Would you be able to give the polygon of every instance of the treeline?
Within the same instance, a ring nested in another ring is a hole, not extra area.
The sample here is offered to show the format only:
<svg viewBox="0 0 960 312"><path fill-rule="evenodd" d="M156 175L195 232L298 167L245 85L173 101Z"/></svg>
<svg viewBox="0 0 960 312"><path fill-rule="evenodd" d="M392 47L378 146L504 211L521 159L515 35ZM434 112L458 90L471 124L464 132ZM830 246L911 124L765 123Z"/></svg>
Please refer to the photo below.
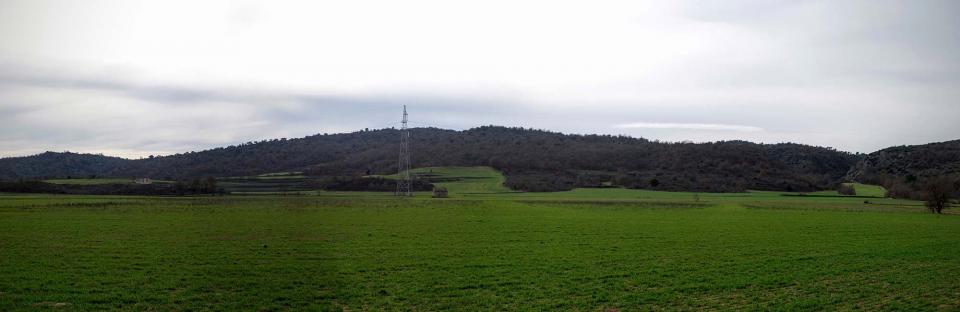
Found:
<svg viewBox="0 0 960 312"><path fill-rule="evenodd" d="M342 176L330 176L311 180L310 182L314 189L320 189L330 191L361 191L384 192L393 192L397 190L397 181L392 179L387 179L380 177ZM411 183L411 191L431 191L434 185L421 179L414 179Z"/></svg>
<svg viewBox="0 0 960 312"><path fill-rule="evenodd" d="M220 185L230 193L294 193L306 191L324 190L329 191L360 191L383 192L393 192L398 188L395 180L378 177L354 176L308 176L304 177L259 179L255 177L239 177L220 179ZM433 185L422 179L415 179L412 183L412 191L432 191Z"/></svg>
<svg viewBox="0 0 960 312"><path fill-rule="evenodd" d="M926 190L932 187L941 187L945 186L952 198L960 198L960 176L952 176L930 177L916 178L915 176L899 177L888 176L882 179L871 181L872 184L880 185L887 189L887 196L893 198L923 200L926 195Z"/></svg>
<svg viewBox="0 0 960 312"><path fill-rule="evenodd" d="M131 195L154 196L179 196L208 194L212 195L225 193L222 189L218 188L214 179L196 179L171 183L139 184L125 183L103 184L57 184L38 181L18 181L0 182L0 192L13 193L34 193L57 194L86 195Z"/></svg>
<svg viewBox="0 0 960 312"><path fill-rule="evenodd" d="M903 199L908 199L924 201L928 207L934 212L939 213L953 202L960 198L960 175L929 176L919 177L912 175L901 177L886 175L870 181L872 183L884 186L887 190L887 197Z"/></svg>
<svg viewBox="0 0 960 312"><path fill-rule="evenodd" d="M834 188L861 156L827 148L793 144L758 144L740 141L705 143L668 143L624 136L602 135L571 135L532 129L486 126L463 131L423 128L411 129L412 162L414 167L439 166L491 166L507 174L507 186L517 190L538 191L564 190L579 186L617 185L627 187L682 191L686 190L736 192L746 189L808 191ZM147 177L166 180L188 179L196 177L248 176L279 171L302 171L309 175L325 177L396 173L399 130L383 129L342 134L324 134L295 139L283 139L253 142L205 151L134 160L114 159L71 161L74 167L57 165L64 158L88 158L95 155L49 153L23 158L0 159L0 178L83 176Z"/></svg>

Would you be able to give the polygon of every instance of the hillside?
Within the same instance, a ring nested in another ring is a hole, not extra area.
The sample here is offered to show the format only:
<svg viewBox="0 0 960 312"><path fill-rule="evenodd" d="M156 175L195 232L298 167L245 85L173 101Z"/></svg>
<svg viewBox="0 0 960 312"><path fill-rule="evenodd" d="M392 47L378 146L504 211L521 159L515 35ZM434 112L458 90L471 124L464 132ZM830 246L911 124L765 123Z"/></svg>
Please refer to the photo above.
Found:
<svg viewBox="0 0 960 312"><path fill-rule="evenodd" d="M455 166L492 166L507 175L506 185L512 189L534 191L564 190L579 186L619 185L632 188L731 192L749 189L796 191L809 191L834 187L861 156L828 148L793 144L758 144L741 141L705 143L667 143L623 136L597 135L571 135L539 130L486 126L463 131L423 128L411 129L414 167ZM399 130L384 129L341 134L323 134L294 139L278 139L148 159L130 160L104 156L67 153L48 153L27 157L0 159L0 179L81 176L147 177L169 180L203 177L248 176L279 171L300 171L317 176L389 174L396 170Z"/></svg>
<svg viewBox="0 0 960 312"><path fill-rule="evenodd" d="M79 177L102 176L113 172L127 164L131 163L131 160L116 157L88 154L46 152L38 155L23 157L0 158L0 180L8 180L20 178L55 177Z"/></svg>
<svg viewBox="0 0 960 312"><path fill-rule="evenodd" d="M931 178L949 176L955 177L960 176L960 140L949 141L922 145L890 147L867 155L850 170L846 176L847 180L873 184L890 185L900 183L911 184L916 181Z"/></svg>

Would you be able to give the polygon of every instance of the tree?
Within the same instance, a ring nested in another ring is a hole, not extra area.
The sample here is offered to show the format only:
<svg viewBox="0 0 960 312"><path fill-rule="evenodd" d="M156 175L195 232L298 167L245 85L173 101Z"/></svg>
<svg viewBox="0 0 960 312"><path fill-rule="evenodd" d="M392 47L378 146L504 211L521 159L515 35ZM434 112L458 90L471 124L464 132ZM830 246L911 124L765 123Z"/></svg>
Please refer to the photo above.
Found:
<svg viewBox="0 0 960 312"><path fill-rule="evenodd" d="M960 198L960 178L957 178L953 183L953 196L955 199Z"/></svg>
<svg viewBox="0 0 960 312"><path fill-rule="evenodd" d="M933 213L941 214L943 209L948 207L951 194L953 191L953 183L947 179L943 178L933 178L924 183L925 199L925 206Z"/></svg>

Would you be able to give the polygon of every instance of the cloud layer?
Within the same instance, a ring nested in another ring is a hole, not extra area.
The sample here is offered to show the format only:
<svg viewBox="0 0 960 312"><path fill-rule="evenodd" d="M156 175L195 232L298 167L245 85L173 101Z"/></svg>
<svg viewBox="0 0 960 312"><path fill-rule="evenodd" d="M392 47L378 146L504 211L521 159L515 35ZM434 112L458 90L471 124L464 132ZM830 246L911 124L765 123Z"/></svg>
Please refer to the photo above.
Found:
<svg viewBox="0 0 960 312"><path fill-rule="evenodd" d="M714 124L684 123L664 123L642 122L615 125L617 126L614 127L626 129L672 129L695 130L720 131L756 132L764 130L761 128L752 126L736 125Z"/></svg>
<svg viewBox="0 0 960 312"><path fill-rule="evenodd" d="M721 3L642 1L525 2L373 1L322 2L308 1L166 1L162 2L108 1L60 2L42 1L0 1L0 140L0 156L26 155L48 150L98 152L129 157L174 153L261 139L396 126L401 105L408 105L415 125L460 129L489 124L542 128L566 132L624 134L654 139L704 141L738 139L766 142L792 141L866 153L890 145L913 144L960 138L960 87L960 22L953 16L960 8L956 1L726 1Z"/></svg>

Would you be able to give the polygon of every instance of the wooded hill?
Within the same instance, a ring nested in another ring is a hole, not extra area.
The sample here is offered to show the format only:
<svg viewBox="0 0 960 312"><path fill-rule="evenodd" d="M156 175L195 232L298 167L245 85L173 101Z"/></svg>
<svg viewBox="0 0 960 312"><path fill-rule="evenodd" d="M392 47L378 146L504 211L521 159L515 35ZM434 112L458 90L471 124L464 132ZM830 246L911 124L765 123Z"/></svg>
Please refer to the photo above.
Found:
<svg viewBox="0 0 960 312"><path fill-rule="evenodd" d="M663 190L736 192L748 189L795 191L809 191L834 188L862 156L829 148L792 144L758 144L741 141L705 143L668 143L624 136L598 135L573 135L532 129L486 126L463 131L428 128L411 129L414 167L439 166L491 166L506 173L508 187L519 190L536 191L564 190L579 186L591 187L614 186ZM148 177L167 180L177 180L204 177L244 176L283 171L299 171L318 176L352 176L395 173L399 133L395 128L339 134L322 134L294 139L278 139L254 142L203 151L133 160L99 155L49 152L33 156L0 159L0 180L64 177Z"/></svg>
<svg viewBox="0 0 960 312"><path fill-rule="evenodd" d="M922 145L890 147L867 155L851 169L845 179L851 181L880 185L884 186L890 192L889 196L901 198L926 199L931 188L941 188L952 194L953 198L960 197L960 140L949 141Z"/></svg>
<svg viewBox="0 0 960 312"><path fill-rule="evenodd" d="M902 178L911 180L949 175L960 175L960 140L949 141L922 145L890 147L867 155L851 169L847 176L848 180L868 183L879 184L882 180L892 178Z"/></svg>

